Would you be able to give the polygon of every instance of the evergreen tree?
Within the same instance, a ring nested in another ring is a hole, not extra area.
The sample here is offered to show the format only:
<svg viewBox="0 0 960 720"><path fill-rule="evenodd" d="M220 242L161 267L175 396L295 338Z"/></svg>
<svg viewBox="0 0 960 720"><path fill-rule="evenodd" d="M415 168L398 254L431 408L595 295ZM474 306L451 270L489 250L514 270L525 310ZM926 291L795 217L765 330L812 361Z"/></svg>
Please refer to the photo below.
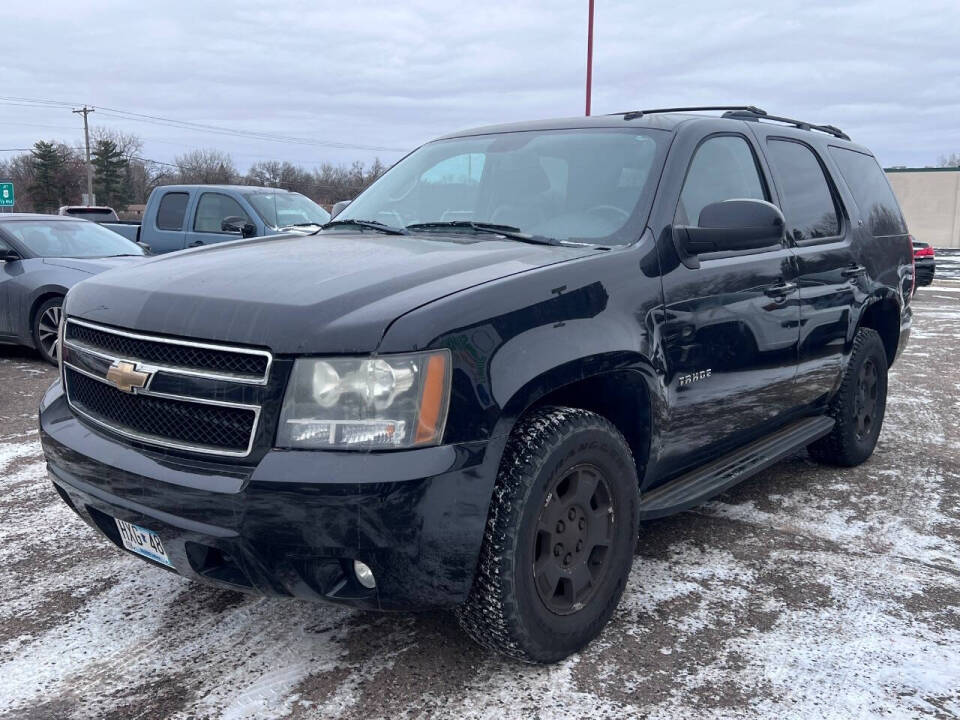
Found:
<svg viewBox="0 0 960 720"><path fill-rule="evenodd" d="M95 142L91 157L91 161L94 168L94 191L98 204L110 206L119 211L125 209L130 201L130 190L128 184L128 168L129 162L115 142L110 139L103 139Z"/></svg>
<svg viewBox="0 0 960 720"><path fill-rule="evenodd" d="M55 211L65 200L69 193L67 149L63 146L52 142L38 141L31 152L31 160L33 168L33 182L30 188L30 194L36 209L41 212Z"/></svg>

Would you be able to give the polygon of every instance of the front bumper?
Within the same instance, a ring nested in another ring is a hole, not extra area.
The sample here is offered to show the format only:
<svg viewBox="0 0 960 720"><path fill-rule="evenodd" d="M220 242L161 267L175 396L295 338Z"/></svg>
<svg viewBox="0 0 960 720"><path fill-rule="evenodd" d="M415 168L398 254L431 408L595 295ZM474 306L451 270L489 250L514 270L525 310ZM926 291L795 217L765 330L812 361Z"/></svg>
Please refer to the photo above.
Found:
<svg viewBox="0 0 960 720"><path fill-rule="evenodd" d="M47 391L40 409L41 441L54 485L65 502L84 520L122 548L114 517L157 531L177 571L186 577L231 589L343 603L372 609L399 610L447 607L461 603L471 588L502 444L481 442L385 453L271 450L253 467L194 460L160 452L137 449L79 421L68 408L59 380ZM371 591L359 585L351 569L356 558L373 568L377 584Z"/></svg>

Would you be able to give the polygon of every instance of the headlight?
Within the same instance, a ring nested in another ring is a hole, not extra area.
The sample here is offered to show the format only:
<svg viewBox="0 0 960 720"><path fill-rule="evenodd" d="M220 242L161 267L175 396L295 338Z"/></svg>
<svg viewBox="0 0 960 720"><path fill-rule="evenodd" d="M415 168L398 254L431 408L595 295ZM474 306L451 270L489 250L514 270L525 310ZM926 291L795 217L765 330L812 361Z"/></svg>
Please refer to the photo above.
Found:
<svg viewBox="0 0 960 720"><path fill-rule="evenodd" d="M449 404L451 364L449 350L357 358L301 358L295 362L282 407L277 439L278 447L328 449L399 449L440 443Z"/></svg>

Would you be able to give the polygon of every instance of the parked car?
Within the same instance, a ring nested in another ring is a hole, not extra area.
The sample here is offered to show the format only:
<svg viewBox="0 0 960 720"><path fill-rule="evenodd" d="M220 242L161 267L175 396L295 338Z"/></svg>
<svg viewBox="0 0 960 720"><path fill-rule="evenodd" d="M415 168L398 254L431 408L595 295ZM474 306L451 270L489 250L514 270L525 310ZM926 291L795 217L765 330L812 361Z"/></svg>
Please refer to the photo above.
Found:
<svg viewBox="0 0 960 720"><path fill-rule="evenodd" d="M72 286L90 276L108 269L130 265L142 259L144 252L139 246L92 222L74 217L14 213L0 215L0 343L25 345L36 349L46 361L56 364L58 352L57 337L63 297Z"/></svg>
<svg viewBox="0 0 960 720"><path fill-rule="evenodd" d="M928 243L922 242L912 239L914 255L916 282L917 286L927 286L932 284L935 275L936 265L934 248Z"/></svg>
<svg viewBox="0 0 960 720"><path fill-rule="evenodd" d="M628 582L640 521L689 509L805 446L817 461L851 467L872 455L884 416L888 369L907 342L911 325L912 251L900 210L875 157L838 130L739 108L722 117L662 110L498 126L457 133L423 145L399 162L314 236L290 236L185 252L93 278L72 289L66 301L61 376L41 402L41 440L55 486L67 505L118 546L189 578L227 588L386 610L452 607L466 632L479 643L525 661L553 662L582 647L604 628Z"/></svg>
<svg viewBox="0 0 960 720"><path fill-rule="evenodd" d="M295 232L306 233L313 232L330 220L330 213L302 194L274 188L224 185L171 185L156 188L151 193L144 211L142 223L106 223L105 226L147 246L155 255L187 248L258 236L270 236Z"/></svg>
<svg viewBox="0 0 960 720"><path fill-rule="evenodd" d="M140 223L136 221L121 221L114 209L108 206L61 206L58 211L58 215L78 217L95 222L117 233L134 242L138 242Z"/></svg>

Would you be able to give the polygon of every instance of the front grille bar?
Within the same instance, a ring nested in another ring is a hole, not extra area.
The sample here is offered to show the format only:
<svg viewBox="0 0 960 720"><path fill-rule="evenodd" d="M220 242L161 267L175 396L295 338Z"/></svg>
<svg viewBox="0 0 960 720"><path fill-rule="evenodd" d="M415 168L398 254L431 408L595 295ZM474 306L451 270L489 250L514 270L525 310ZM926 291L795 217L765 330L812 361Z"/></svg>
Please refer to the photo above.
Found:
<svg viewBox="0 0 960 720"><path fill-rule="evenodd" d="M119 354L65 338L63 343L68 352L62 354L62 375L68 404L78 416L121 436L147 444L173 449L225 457L245 457L252 452L259 427L262 406L190 396L177 395L153 391L150 386L159 373L239 383L267 384L273 355L267 351L231 347L142 335L68 318L65 323L90 327L98 331L155 343L166 343L196 347L227 353L243 353L262 357L266 360L264 376L260 378L164 364ZM135 389L129 397L145 396L173 402L228 408L253 412L250 430L245 448L215 447L202 442L190 443L174 437L166 437L143 432L120 421L91 411L79 405L71 391L67 369L103 384L115 391L120 392L112 382L95 372L69 361L70 351L91 356L108 363L132 362L139 371L150 373L150 377L145 387Z"/></svg>
<svg viewBox="0 0 960 720"><path fill-rule="evenodd" d="M267 385L273 358L270 351L228 346L135 333L68 317L66 321L65 345L110 360L119 359L131 361L171 374L214 379L248 384ZM121 353L71 338L70 333L70 325L85 327L100 333L156 345L176 346L191 349L256 358L264 361L264 370L258 374L231 373L174 363L169 363L139 356L136 352L130 353Z"/></svg>

